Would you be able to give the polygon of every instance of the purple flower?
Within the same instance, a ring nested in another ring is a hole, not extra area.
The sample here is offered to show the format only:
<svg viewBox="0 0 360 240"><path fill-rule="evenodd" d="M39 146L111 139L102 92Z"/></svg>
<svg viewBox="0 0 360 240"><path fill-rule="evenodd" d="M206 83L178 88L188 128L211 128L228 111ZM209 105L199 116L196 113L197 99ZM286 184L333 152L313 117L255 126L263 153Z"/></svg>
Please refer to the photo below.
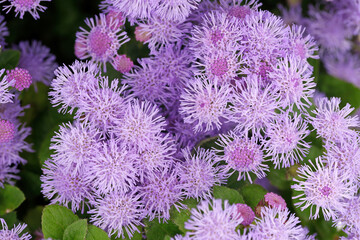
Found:
<svg viewBox="0 0 360 240"><path fill-rule="evenodd" d="M243 81L237 81L236 84L234 100L234 116L232 120L238 124L236 130L240 131L244 129L246 131L251 130L254 135L260 136L260 131L266 127L276 116L275 110L279 108L278 97L277 93L275 93L271 85L264 88L260 87L259 81L261 81L258 76L254 75L250 75L245 78L241 79Z"/></svg>
<svg viewBox="0 0 360 240"><path fill-rule="evenodd" d="M262 4L257 1L259 0L247 0L243 1L243 0L238 1L230 0L220 0L220 5L224 8L228 15L234 17L238 19L243 20L249 15L255 13Z"/></svg>
<svg viewBox="0 0 360 240"><path fill-rule="evenodd" d="M229 168L239 172L238 181L242 179L252 181L250 173L254 173L258 178L262 178L266 176L266 172L269 168L265 163L262 147L264 146L258 144L257 138L248 138L246 132L240 133L231 132L226 135L220 135L219 140L215 143L222 148L214 150L221 155L217 156L226 162Z"/></svg>
<svg viewBox="0 0 360 240"><path fill-rule="evenodd" d="M333 97L329 99L325 97L323 98L319 98L315 103L317 107L314 111L313 109L312 112L316 116L310 116L309 119L311 123L316 130L318 137L322 137L326 141L341 142L355 135L355 131L350 128L359 126L359 120L357 116L349 116L354 109L348 103L340 110L340 105L341 99Z"/></svg>
<svg viewBox="0 0 360 240"><path fill-rule="evenodd" d="M3 188L5 183L8 183L12 185L14 184L14 180L18 180L21 178L16 175L20 171L15 167L17 166L7 164L2 162L0 162L0 188Z"/></svg>
<svg viewBox="0 0 360 240"><path fill-rule="evenodd" d="M27 226L26 224L22 224L14 225L14 226L10 231L4 219L0 218L0 220L2 228L0 231L0 239L7 240L29 240L31 239L31 235L29 233L25 233L20 236L20 235L24 230Z"/></svg>
<svg viewBox="0 0 360 240"><path fill-rule="evenodd" d="M173 207L180 212L180 209L186 207L180 202L184 197L182 191L183 187L178 178L176 171L165 168L154 173L147 177L139 188L139 194L144 201L145 209L150 221L157 217L160 220L166 221L170 219L170 209Z"/></svg>
<svg viewBox="0 0 360 240"><path fill-rule="evenodd" d="M154 105L148 102L144 101L139 101L135 99L130 102L128 107L123 118L118 120L112 131L116 136L124 142L127 146L131 148L135 148L136 151L140 152L147 148L153 141L157 139L159 135L164 129L165 123L164 118L159 113L159 109Z"/></svg>
<svg viewBox="0 0 360 240"><path fill-rule="evenodd" d="M189 236L195 239L202 240L234 240L238 239L237 226L242 223L243 219L237 211L236 205L230 205L226 199L224 202L220 199L214 199L210 201L208 200L203 200L196 208L191 209L191 216L189 220L185 224L185 228L191 232L188 232Z"/></svg>
<svg viewBox="0 0 360 240"><path fill-rule="evenodd" d="M98 193L103 194L107 194L111 192L126 192L135 187L137 176L137 168L134 162L136 155L130 151L126 149L126 147L114 139L111 139L102 143L98 150L87 164L86 171L86 179L95 189L96 187Z"/></svg>
<svg viewBox="0 0 360 240"><path fill-rule="evenodd" d="M262 209L261 218L256 218L255 223L251 225L252 239L262 239L266 240L279 239L283 240L288 239L305 239L308 231L301 226L299 218L297 217L287 209L283 210L278 208L270 208L266 207Z"/></svg>
<svg viewBox="0 0 360 240"><path fill-rule="evenodd" d="M158 16L162 19L167 21L176 22L182 22L188 17L192 10L196 9L198 4L202 0L161 0L155 10L153 14L159 15Z"/></svg>
<svg viewBox="0 0 360 240"><path fill-rule="evenodd" d="M85 180L86 174L86 169L81 169L81 171L73 172L69 170L63 165L51 160L47 160L44 164L43 171L43 175L39 178L42 182L41 186L43 195L51 200L51 204L60 204L70 208L71 205L71 209L74 213L79 210L83 213L84 209L84 205L87 200L92 200L93 198L90 184Z"/></svg>
<svg viewBox="0 0 360 240"><path fill-rule="evenodd" d="M350 199L345 202L345 206L343 211L339 213L339 214L338 218L334 219L334 224L338 227L343 227L343 231L347 233L350 236L354 235L359 236L360 236L360 223L358 220L360 213L360 198L357 196L352 199Z"/></svg>
<svg viewBox="0 0 360 240"><path fill-rule="evenodd" d="M87 86L88 89L83 93L81 98L77 99L78 110L76 111L75 118L85 122L89 122L100 130L105 132L116 126L116 122L121 120L124 116L124 112L125 113L128 106L128 99L122 96L124 92L128 87L127 85L123 85L120 89L119 86L119 81L115 79L111 81L106 77L99 77L99 83L92 86L90 85Z"/></svg>
<svg viewBox="0 0 360 240"><path fill-rule="evenodd" d="M56 134L51 140L52 144L50 145L50 149L54 150L54 154L51 155L51 157L57 164L62 166L68 174L76 176L80 172L84 170L84 168L89 162L97 153L99 148L99 131L88 124L76 121L73 124L69 123L61 125L59 130Z"/></svg>
<svg viewBox="0 0 360 240"><path fill-rule="evenodd" d="M9 82L6 75L4 75L0 81L0 104L12 102L12 98L14 97L14 94L9 90L12 85L14 84L14 80L13 80ZM1 69L0 72L0 77L4 74L5 70L6 69Z"/></svg>
<svg viewBox="0 0 360 240"><path fill-rule="evenodd" d="M0 3L8 2L8 5L3 6L3 11L6 11L6 14L10 12L13 7L16 15L14 16L18 16L20 13L20 19L23 19L24 13L28 12L32 15L35 20L40 18L38 11L39 12L43 12L48 8L46 7L41 5L42 2L49 2L52 0L1 0Z"/></svg>
<svg viewBox="0 0 360 240"><path fill-rule="evenodd" d="M29 88L32 83L32 77L28 70L21 68L16 67L16 68L9 71L8 69L7 74L7 78L9 82L13 82L13 87L20 91L24 90L25 88Z"/></svg>
<svg viewBox="0 0 360 240"><path fill-rule="evenodd" d="M209 80L204 76L196 78L188 84L181 96L181 102L179 111L183 117L185 123L196 124L194 127L195 132L200 131L208 131L214 129L220 129L222 124L221 119L230 119L231 112L227 104L232 101L231 96L231 89L229 85L223 85L219 86L218 82Z"/></svg>
<svg viewBox="0 0 360 240"><path fill-rule="evenodd" d="M124 12L126 16L132 19L140 18L143 19L150 17L150 12L151 14L152 10L156 8L160 2L160 0L120 0L122 1L114 0L104 0L102 4L107 4L112 5L115 9L120 9Z"/></svg>
<svg viewBox="0 0 360 240"><path fill-rule="evenodd" d="M19 63L18 67L28 70L34 82L41 82L46 85L50 85L50 82L54 76L54 71L58 66L55 60L55 56L50 53L50 49L42 44L41 42L34 40L32 41L23 41L18 44L13 46L13 48L19 50L21 54L20 55Z"/></svg>
<svg viewBox="0 0 360 240"><path fill-rule="evenodd" d="M293 56L289 56L279 61L273 69L268 75L273 80L274 86L279 93L280 97L279 101L284 108L289 105L295 104L297 108L302 110L306 107L310 107L311 103L309 99L313 95L316 84L313 80L312 73L312 69L310 65L305 61L299 58Z"/></svg>
<svg viewBox="0 0 360 240"><path fill-rule="evenodd" d="M143 207L143 203L140 199L139 195L135 192L126 193L114 191L102 197L98 197L95 201L91 201L91 204L95 207L87 213L91 214L90 221L95 225L108 232L109 237L110 236L114 235L118 238L124 238L125 231L128 237L131 238L134 232L139 232L138 226L143 226L141 221L145 214Z"/></svg>
<svg viewBox="0 0 360 240"><path fill-rule="evenodd" d="M238 203L236 204L237 210L240 214L240 217L244 220L240 223L244 226L248 226L253 222L255 218L255 214L253 210L249 206L245 204Z"/></svg>
<svg viewBox="0 0 360 240"><path fill-rule="evenodd" d="M211 197L211 193L212 187L218 185L225 184L227 176L227 168L220 164L218 159L213 151L207 150L200 148L196 149L193 157L191 154L189 148L182 150L185 161L183 162L179 162L177 166L179 169L179 176L183 185L183 189L185 190L185 193L188 198L194 198L198 199L203 198L208 199Z"/></svg>
<svg viewBox="0 0 360 240"><path fill-rule="evenodd" d="M134 65L133 61L124 54L123 55L119 55L115 57L111 63L115 70L116 70L122 73L126 73L130 71L133 67Z"/></svg>
<svg viewBox="0 0 360 240"><path fill-rule="evenodd" d="M305 28L301 26L295 25L291 25L290 30L288 33L288 50L289 54L301 59L301 60L305 60L308 58L319 59L317 52L319 49L315 41L312 36L308 35L305 35Z"/></svg>
<svg viewBox="0 0 360 240"><path fill-rule="evenodd" d="M98 85L98 80L99 70L96 64L89 62L84 62L76 61L70 66L66 66L66 65L58 67L55 71L55 78L51 84L51 89L49 93L50 101L55 107L60 106L59 112L67 112L72 113L77 106L78 108L79 99L83 97L87 92L87 90L93 88Z"/></svg>
<svg viewBox="0 0 360 240"><path fill-rule="evenodd" d="M300 115L296 113L291 113L288 109L288 111L278 115L276 119L270 123L268 125L267 129L265 130L266 136L270 138L265 144L265 148L267 153L266 156L271 158L274 163L276 168L285 167L289 167L300 161L308 154L310 147L309 143L304 140L311 132L307 129L307 124Z"/></svg>
<svg viewBox="0 0 360 240"><path fill-rule="evenodd" d="M325 220L336 219L337 213L343 211L347 201L355 196L357 189L356 185L347 178L349 177L340 170L339 170L336 163L329 163L324 167L321 157L315 159L315 164L309 160L310 165L302 165L297 171L299 177L293 179L297 184L292 185L292 188L296 191L300 191L293 199L299 199L299 202L295 203L295 207L300 207L302 211L310 206L310 219L317 219L321 208L324 215ZM315 207L315 212L313 211Z"/></svg>
<svg viewBox="0 0 360 240"><path fill-rule="evenodd" d="M102 64L104 68L104 71L106 71L106 62L113 60L117 55L117 51L122 45L130 40L127 36L126 33L119 28L114 28L113 25L118 23L118 21L111 21L110 24L107 24L106 17L103 13L98 16L95 16L95 18L89 18L84 21L91 30L87 30L81 27L80 26L80 31L76 33L77 42L78 50L77 48L79 59L84 59L91 58L92 61Z"/></svg>

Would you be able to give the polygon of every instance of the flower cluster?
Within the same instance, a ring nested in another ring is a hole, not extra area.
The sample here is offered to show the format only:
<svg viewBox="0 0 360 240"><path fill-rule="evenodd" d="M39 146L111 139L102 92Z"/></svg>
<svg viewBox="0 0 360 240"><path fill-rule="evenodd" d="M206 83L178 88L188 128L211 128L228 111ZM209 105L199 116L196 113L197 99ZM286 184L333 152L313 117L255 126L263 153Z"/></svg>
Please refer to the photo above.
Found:
<svg viewBox="0 0 360 240"><path fill-rule="evenodd" d="M358 225L350 223L352 218L347 212L354 205L359 184L359 168L351 167L359 164L359 137L354 128L359 126L358 118L349 115L354 109L348 104L341 108L339 98L314 97L313 67L308 60L318 58L318 47L302 26L288 25L280 17L261 9L259 1L206 1L188 0L174 1L152 0L104 0L100 6L103 12L85 21L87 28L80 28L76 35L74 50L79 61L58 67L49 92L50 102L62 113L72 113L74 121L62 125L52 138L50 149L54 151L43 167L42 192L50 201L90 215L90 222L117 237L130 237L144 225L143 219L165 221L170 220L170 208L180 210L186 207L181 200L194 198L203 202L191 210L192 216L185 224L186 236L175 236L176 239L312 239L297 217L290 213L284 200L275 193L267 194L254 211L247 205L233 205L213 199L212 186L225 184L231 174L237 174L237 180L253 182L266 176L272 168L286 168L299 165L293 186L296 204L302 210L310 207L311 219L318 218L321 212L327 220L332 219L339 225L346 224L345 230L350 234L358 234ZM134 62L120 51L130 41L127 20L134 28L135 39L149 47L150 55ZM322 141L325 151L323 156L307 164L302 163L310 151L309 137L311 130ZM9 72L16 89L24 88L28 82L26 71ZM104 74L108 64L121 73L121 79L111 79ZM216 142L209 150L199 147L202 140ZM51 59L42 57L43 68L54 68ZM5 139L12 134L4 122L7 135ZM240 225L247 227L246 231L238 231ZM17 78L24 79L17 84Z"/></svg>

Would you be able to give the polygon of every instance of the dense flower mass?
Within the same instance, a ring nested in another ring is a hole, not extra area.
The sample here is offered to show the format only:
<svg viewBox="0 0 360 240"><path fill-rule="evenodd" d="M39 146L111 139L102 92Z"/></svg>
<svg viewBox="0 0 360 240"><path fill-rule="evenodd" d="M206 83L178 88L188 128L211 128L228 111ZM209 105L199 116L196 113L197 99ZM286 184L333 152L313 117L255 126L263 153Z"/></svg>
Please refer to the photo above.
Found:
<svg viewBox="0 0 360 240"><path fill-rule="evenodd" d="M267 240L360 239L359 199L360 171L359 98L345 96L340 92L359 93L360 79L360 0L322 1L303 10L297 1L289 1L289 8L279 6L282 17L268 11L275 1L243 0L101 0L97 15L87 17L74 36L72 53L78 60L59 66L49 48L36 40L7 43L9 32L4 17L0 15L0 212L1 218L0 240L29 240L31 236L23 231L27 225L21 223L10 230L7 224L27 220L39 213L30 211L13 214L13 205L2 207L3 196L22 187L28 188L21 198L30 196L33 189L41 189L42 196L52 205L44 208L39 239L88 239L95 232L113 239L141 239ZM28 12L37 20L50 0L0 0L4 12L15 11L15 17L24 18ZM54 230L45 215L53 206L56 211L50 213L63 228L61 234ZM37 204L38 195L27 200L24 205ZM40 181L27 183L39 171ZM325 226L332 228L328 235L319 233ZM50 103L44 105L37 100L48 97ZM347 85L337 85L339 78L348 81ZM61 218L55 214L62 211Z"/></svg>

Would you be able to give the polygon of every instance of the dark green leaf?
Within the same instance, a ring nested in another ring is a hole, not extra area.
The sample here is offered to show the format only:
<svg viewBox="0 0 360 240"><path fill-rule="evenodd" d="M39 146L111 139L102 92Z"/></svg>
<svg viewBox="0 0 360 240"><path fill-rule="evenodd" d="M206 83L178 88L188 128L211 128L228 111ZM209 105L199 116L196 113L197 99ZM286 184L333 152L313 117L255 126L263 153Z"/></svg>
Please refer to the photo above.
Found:
<svg viewBox="0 0 360 240"><path fill-rule="evenodd" d="M233 189L227 188L229 187L219 186L214 186L213 190L213 194L214 198L219 199L228 200L230 204L239 203L245 203L243 198L239 192Z"/></svg>
<svg viewBox="0 0 360 240"><path fill-rule="evenodd" d="M157 219L156 219L151 222L148 223L146 228L145 228L147 239L148 240L161 240L165 238L165 236L174 236L177 234L181 234L181 232L177 225L169 221L170 222L164 223L159 223Z"/></svg>
<svg viewBox="0 0 360 240"><path fill-rule="evenodd" d="M0 188L0 215L8 213L16 209L25 199L25 197L22 191L18 188L14 186L10 185L5 185L4 188Z"/></svg>
<svg viewBox="0 0 360 240"><path fill-rule="evenodd" d="M10 70L8 69L14 69L18 64L20 57L20 52L16 50L5 50L1 52L0 57L0 66L1 70L3 68Z"/></svg>
<svg viewBox="0 0 360 240"><path fill-rule="evenodd" d="M82 219L77 221L76 221L71 224L65 229L63 237L63 240L85 240L85 239L87 232L87 221L86 219Z"/></svg>
<svg viewBox="0 0 360 240"><path fill-rule="evenodd" d="M78 218L72 211L65 207L57 205L49 205L44 208L42 216L42 230L45 238L62 239L65 230L69 225L78 220Z"/></svg>
<svg viewBox="0 0 360 240"><path fill-rule="evenodd" d="M245 186L240 189L240 193L241 193L244 199L246 204L253 208L255 208L258 203L264 198L264 196L267 192L262 186L255 184L251 184Z"/></svg>

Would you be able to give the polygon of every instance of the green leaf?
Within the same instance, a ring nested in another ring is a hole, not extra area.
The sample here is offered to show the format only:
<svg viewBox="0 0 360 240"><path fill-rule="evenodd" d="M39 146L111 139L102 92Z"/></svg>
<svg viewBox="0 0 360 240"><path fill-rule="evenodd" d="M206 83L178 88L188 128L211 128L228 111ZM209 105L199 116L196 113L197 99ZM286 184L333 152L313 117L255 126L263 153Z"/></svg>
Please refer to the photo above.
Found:
<svg viewBox="0 0 360 240"><path fill-rule="evenodd" d="M170 236L174 236L177 234L181 234L181 232L177 225L176 225L172 222L163 223L159 223L157 219L156 219L153 221L148 223L145 229L147 238L147 240L155 240L164 239L167 235Z"/></svg>
<svg viewBox="0 0 360 240"><path fill-rule="evenodd" d="M287 168L275 169L272 166L271 168L267 175L267 179L269 180L271 184L281 190L285 190L290 188L290 182L287 175Z"/></svg>
<svg viewBox="0 0 360 240"><path fill-rule="evenodd" d="M332 76L326 74L322 74L319 78L318 86L319 90L323 92L329 97L335 96L336 97L341 97L341 106L345 106L345 103L350 103L353 107L357 108L360 107L360 89L356 87L350 83L346 82Z"/></svg>
<svg viewBox="0 0 360 240"><path fill-rule="evenodd" d="M44 208L42 216L42 230L45 238L62 239L65 230L69 225L78 220L78 218L72 211L65 207L57 205L49 205Z"/></svg>
<svg viewBox="0 0 360 240"><path fill-rule="evenodd" d="M255 208L260 201L264 198L264 196L267 192L262 186L255 184L251 184L245 186L240 189L240 193L241 193L244 199L246 204L253 208Z"/></svg>
<svg viewBox="0 0 360 240"><path fill-rule="evenodd" d="M186 230L184 226L184 223L190 219L191 213L191 208L193 208L197 206L197 202L196 199L191 198L189 199L183 200L182 203L183 204L187 206L187 208L183 209L180 210L180 212L175 209L177 208L173 207L172 208L170 213L171 215L171 219L179 228L182 232L186 232Z"/></svg>
<svg viewBox="0 0 360 240"><path fill-rule="evenodd" d="M99 228L93 225L88 225L88 231L86 235L86 240L109 240L109 238L106 232Z"/></svg>
<svg viewBox="0 0 360 240"><path fill-rule="evenodd" d="M25 223L27 223L28 227L32 232L37 230L41 228L41 217L43 209L43 206L37 206L37 207L30 209L27 213L24 218Z"/></svg>
<svg viewBox="0 0 360 240"><path fill-rule="evenodd" d="M87 221L86 219L82 219L74 222L65 229L63 237L63 240L85 240L85 239L87 232L88 227L87 225Z"/></svg>
<svg viewBox="0 0 360 240"><path fill-rule="evenodd" d="M4 68L8 70L10 69L14 69L18 64L20 57L20 52L16 50L5 50L1 52L0 57L0 68Z"/></svg>
<svg viewBox="0 0 360 240"><path fill-rule="evenodd" d="M228 200L230 204L239 203L245 203L245 202L242 195L237 191L233 189L227 188L229 187L219 186L214 186L213 191L213 197L217 199Z"/></svg>
<svg viewBox="0 0 360 240"><path fill-rule="evenodd" d="M14 211L4 215L0 215L0 218L4 219L8 226L10 227L18 223L19 221L18 222L16 211ZM0 228L1 230L1 226L0 224Z"/></svg>
<svg viewBox="0 0 360 240"><path fill-rule="evenodd" d="M16 209L25 199L25 197L22 191L18 188L14 186L10 185L5 185L4 188L0 189L0 215L2 215L10 212Z"/></svg>

